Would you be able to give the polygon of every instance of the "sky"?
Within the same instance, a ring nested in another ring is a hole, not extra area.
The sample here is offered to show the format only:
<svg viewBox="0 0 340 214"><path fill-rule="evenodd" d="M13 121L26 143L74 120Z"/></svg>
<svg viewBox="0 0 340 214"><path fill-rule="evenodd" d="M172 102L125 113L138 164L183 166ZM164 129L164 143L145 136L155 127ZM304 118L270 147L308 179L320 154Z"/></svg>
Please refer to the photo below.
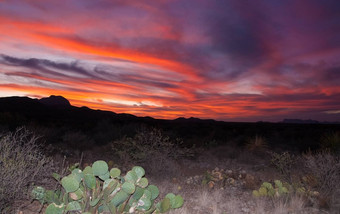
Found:
<svg viewBox="0 0 340 214"><path fill-rule="evenodd" d="M264 121L277 122L286 118L309 119L324 121L340 121L340 0L286 0L282 1L264 0L84 0L0 0L0 97L17 96L28 96L34 98L40 98L52 95L61 95L68 99L72 105L132 114L139 116L149 116L160 119L174 119L180 117L194 117L227 121L246 122Z"/></svg>

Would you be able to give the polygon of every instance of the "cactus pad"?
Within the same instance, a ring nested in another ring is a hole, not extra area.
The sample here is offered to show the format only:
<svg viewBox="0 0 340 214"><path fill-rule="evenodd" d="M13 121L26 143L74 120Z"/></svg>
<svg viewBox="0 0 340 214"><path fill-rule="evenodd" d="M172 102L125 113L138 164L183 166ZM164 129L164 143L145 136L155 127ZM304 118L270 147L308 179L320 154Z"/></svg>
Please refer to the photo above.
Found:
<svg viewBox="0 0 340 214"><path fill-rule="evenodd" d="M66 207L66 211L81 211L81 207L79 203L80 202L74 201L72 202L70 202Z"/></svg>
<svg viewBox="0 0 340 214"><path fill-rule="evenodd" d="M108 172L102 175L99 175L99 178L104 181L108 179L110 179L110 175L108 171L106 171Z"/></svg>
<svg viewBox="0 0 340 214"><path fill-rule="evenodd" d="M104 175L108 172L108 164L104 161L101 160L94 162L92 166L93 173L95 176L99 176Z"/></svg>
<svg viewBox="0 0 340 214"><path fill-rule="evenodd" d="M118 178L116 177L120 176L121 172L121 170L117 168L113 168L110 170L110 174L111 178Z"/></svg>
<svg viewBox="0 0 340 214"><path fill-rule="evenodd" d="M133 183L134 183L138 180L138 176L137 176L136 172L131 170L132 171L128 171L124 178L126 182L127 181Z"/></svg>
<svg viewBox="0 0 340 214"><path fill-rule="evenodd" d="M148 185L148 179L146 178L141 178L138 182L137 180L137 185L141 187L142 188L146 188Z"/></svg>
<svg viewBox="0 0 340 214"><path fill-rule="evenodd" d="M63 214L64 208L65 210L65 206L64 204L58 205L57 205L54 203L51 204L46 208L45 213L48 214Z"/></svg>
<svg viewBox="0 0 340 214"><path fill-rule="evenodd" d="M91 166L86 166L84 170L83 171L84 175L87 174L93 174L93 171Z"/></svg>
<svg viewBox="0 0 340 214"><path fill-rule="evenodd" d="M158 209L161 213L164 213L170 210L171 207L170 200L169 198L164 198L163 200L156 205Z"/></svg>
<svg viewBox="0 0 340 214"><path fill-rule="evenodd" d="M153 185L149 185L146 189L150 191L151 193L151 200L155 200L158 196L159 194L159 190L157 186Z"/></svg>
<svg viewBox="0 0 340 214"><path fill-rule="evenodd" d="M71 174L71 175L64 177L61 181L61 183L63 187L66 191L67 192L72 192L76 191L79 187L79 183L77 179Z"/></svg>
<svg viewBox="0 0 340 214"><path fill-rule="evenodd" d="M129 182L125 182L124 184L123 182L122 189L123 191L129 194L133 194L135 190L135 186L134 184Z"/></svg>
<svg viewBox="0 0 340 214"><path fill-rule="evenodd" d="M96 186L96 179L94 175L92 174L85 174L84 176L84 180L87 187L91 189L94 189Z"/></svg>
<svg viewBox="0 0 340 214"><path fill-rule="evenodd" d="M132 172L133 171L137 174L138 178L142 178L145 174L145 170L141 167L140 166L136 166L132 168Z"/></svg>
<svg viewBox="0 0 340 214"><path fill-rule="evenodd" d="M119 192L118 192L112 200L113 205L116 207L123 203L129 196L126 192L122 191L121 191Z"/></svg>

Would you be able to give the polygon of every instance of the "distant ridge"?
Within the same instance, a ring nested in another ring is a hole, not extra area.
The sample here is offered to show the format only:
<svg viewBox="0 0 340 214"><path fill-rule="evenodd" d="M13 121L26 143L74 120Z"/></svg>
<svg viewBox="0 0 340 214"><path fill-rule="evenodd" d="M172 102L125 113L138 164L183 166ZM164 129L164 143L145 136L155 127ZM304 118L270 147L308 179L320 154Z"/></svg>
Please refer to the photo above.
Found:
<svg viewBox="0 0 340 214"><path fill-rule="evenodd" d="M322 122L315 120L307 119L309 120L293 119L285 119L279 123L297 124L340 124L340 122Z"/></svg>

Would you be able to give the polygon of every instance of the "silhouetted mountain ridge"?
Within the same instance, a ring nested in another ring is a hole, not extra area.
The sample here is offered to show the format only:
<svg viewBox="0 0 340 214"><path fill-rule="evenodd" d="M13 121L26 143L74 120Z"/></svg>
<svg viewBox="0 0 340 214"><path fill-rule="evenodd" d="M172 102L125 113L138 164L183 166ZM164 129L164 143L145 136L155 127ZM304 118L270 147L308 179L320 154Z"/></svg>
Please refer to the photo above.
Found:
<svg viewBox="0 0 340 214"><path fill-rule="evenodd" d="M94 110L87 107L78 107L72 106L68 100L61 96L51 96L47 98L37 99L25 97L6 97L0 98L0 130L14 130L18 127L25 126L42 131L42 135L49 136L49 142L54 143L64 142L64 138L69 132L74 133L81 133L91 139L97 144L101 144L108 143L126 136L133 136L143 127L155 127L165 131L169 135L175 138L179 137L188 145L208 145L212 142L218 142L222 143L234 140L237 144L242 145L249 139L255 136L260 135L266 137L272 144L295 148L302 150L306 148L317 148L318 141L323 134L340 130L339 124L303 123L299 124L297 120L286 120L280 123L261 122L255 123L215 121L211 119L189 118L178 118L173 120L157 119L150 117L138 117L132 114L118 113L100 110ZM286 139L299 139L299 144L294 140L287 141Z"/></svg>
<svg viewBox="0 0 340 214"><path fill-rule="evenodd" d="M140 120L140 118L130 114L117 114L113 112L109 111L98 110L94 110L87 107L76 107L71 105L69 101L65 98L61 96L55 96L53 95L47 98L37 99L25 97L4 97L0 98L0 113L4 113L18 115L22 118L28 121L48 122L62 122L81 123L86 122L90 120L96 121L109 118L118 121Z"/></svg>
<svg viewBox="0 0 340 214"><path fill-rule="evenodd" d="M67 108L71 106L70 102L65 98L61 96L50 95L52 96L46 98L42 98L38 101L41 103L45 105L58 107L59 108Z"/></svg>

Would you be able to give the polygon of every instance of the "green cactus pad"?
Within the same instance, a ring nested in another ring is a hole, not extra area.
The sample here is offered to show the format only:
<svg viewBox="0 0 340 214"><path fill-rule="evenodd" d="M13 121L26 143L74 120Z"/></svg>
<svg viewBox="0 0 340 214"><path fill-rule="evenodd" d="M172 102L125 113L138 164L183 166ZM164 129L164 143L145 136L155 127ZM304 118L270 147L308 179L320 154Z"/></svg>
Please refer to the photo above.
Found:
<svg viewBox="0 0 340 214"><path fill-rule="evenodd" d="M176 196L176 195L172 193L168 193L165 197L165 198L169 198L170 200L171 208L178 208L182 206L183 204L183 198L180 196Z"/></svg>
<svg viewBox="0 0 340 214"><path fill-rule="evenodd" d="M95 162L94 162L92 166L93 173L95 176L99 176L104 175L107 173L108 173L108 164L104 161L100 160Z"/></svg>
<svg viewBox="0 0 340 214"><path fill-rule="evenodd" d="M67 193L76 191L79 187L79 183L77 179L71 174L71 175L64 177L61 181L62 185Z"/></svg>
<svg viewBox="0 0 340 214"><path fill-rule="evenodd" d="M119 183L115 180L113 179L109 179L105 181L103 187L103 197L108 203L109 199L108 196L115 190L118 184Z"/></svg>
<svg viewBox="0 0 340 214"><path fill-rule="evenodd" d="M135 190L135 186L134 184L129 182L124 182L126 183L123 183L122 187L121 187L123 191L129 194L133 194Z"/></svg>
<svg viewBox="0 0 340 214"><path fill-rule="evenodd" d="M145 170L141 167L140 166L136 166L131 169L137 174L138 178L142 178L145 174Z"/></svg>
<svg viewBox="0 0 340 214"><path fill-rule="evenodd" d="M282 182L279 180L275 180L274 183L277 188L282 188L283 186Z"/></svg>
<svg viewBox="0 0 340 214"><path fill-rule="evenodd" d="M52 203L46 208L45 213L48 214L63 214L65 207L65 205L64 204L58 205L54 203Z"/></svg>
<svg viewBox="0 0 340 214"><path fill-rule="evenodd" d="M130 170L132 171L128 171L126 175L124 177L125 181L132 183L136 183L137 179L138 181L138 177L136 173L137 172Z"/></svg>
<svg viewBox="0 0 340 214"><path fill-rule="evenodd" d="M66 210L67 211L81 211L81 205L78 203L80 202L74 201L72 203L71 201L68 205L67 203Z"/></svg>
<svg viewBox="0 0 340 214"><path fill-rule="evenodd" d="M62 198L63 204L68 204L69 203L69 199L68 194L64 194Z"/></svg>
<svg viewBox="0 0 340 214"><path fill-rule="evenodd" d="M171 193L168 193L165 197L165 198L169 198L171 200L175 198L175 194Z"/></svg>
<svg viewBox="0 0 340 214"><path fill-rule="evenodd" d="M269 191L269 189L273 189L273 188L272 184L268 182L264 182L262 185L262 187L264 187L268 189Z"/></svg>
<svg viewBox="0 0 340 214"><path fill-rule="evenodd" d="M76 201L81 199L83 197L83 193L85 193L79 188L74 192L70 192L69 195L71 199Z"/></svg>
<svg viewBox="0 0 340 214"><path fill-rule="evenodd" d="M149 185L146 189L150 191L151 193L151 200L155 200L158 196L159 194L159 190L157 186L153 185Z"/></svg>
<svg viewBox="0 0 340 214"><path fill-rule="evenodd" d="M260 195L259 191L255 190L254 189L252 193L254 197L260 197Z"/></svg>
<svg viewBox="0 0 340 214"><path fill-rule="evenodd" d="M277 193L275 189L269 189L267 194L269 194L267 195L272 197L276 195L277 195Z"/></svg>
<svg viewBox="0 0 340 214"><path fill-rule="evenodd" d="M79 183L80 181L81 183L81 181L84 177L84 175L82 171L78 168L77 168L73 170L72 173Z"/></svg>
<svg viewBox="0 0 340 214"><path fill-rule="evenodd" d="M96 186L96 179L94 175L92 174L85 174L84 176L84 180L87 187L91 189L94 189Z"/></svg>
<svg viewBox="0 0 340 214"><path fill-rule="evenodd" d="M260 187L258 191L260 196L267 196L268 192L267 193L267 188L263 187Z"/></svg>
<svg viewBox="0 0 340 214"><path fill-rule="evenodd" d="M115 180L116 179L108 179L104 181L103 185L103 189L104 191L107 187L112 186L119 181Z"/></svg>
<svg viewBox="0 0 340 214"><path fill-rule="evenodd" d="M117 207L125 201L129 196L126 192L122 191L118 192L112 200L113 205L116 207Z"/></svg>
<svg viewBox="0 0 340 214"><path fill-rule="evenodd" d="M164 198L163 200L156 205L157 209L161 212L159 213L164 213L169 211L171 207L170 200L169 198Z"/></svg>
<svg viewBox="0 0 340 214"><path fill-rule="evenodd" d="M136 184L142 188L146 188L148 185L148 179L146 178L140 178L142 179L138 180Z"/></svg>
<svg viewBox="0 0 340 214"><path fill-rule="evenodd" d="M84 170L83 171L84 175L87 174L93 174L93 170L91 166L86 166Z"/></svg>
<svg viewBox="0 0 340 214"><path fill-rule="evenodd" d="M102 214L103 212L103 214L106 213L110 213L109 207L105 204L102 204L102 205L98 207L98 213Z"/></svg>
<svg viewBox="0 0 340 214"><path fill-rule="evenodd" d="M59 205L60 203L61 205L61 202L59 198L59 193L55 192L57 191L47 190L45 193L44 201L48 203L54 203Z"/></svg>
<svg viewBox="0 0 340 214"><path fill-rule="evenodd" d="M110 174L111 178L118 178L116 177L120 176L121 172L121 170L117 168L113 168L110 170Z"/></svg>
<svg viewBox="0 0 340 214"><path fill-rule="evenodd" d="M184 202L183 198L179 195L176 195L175 198L174 197L171 201L170 199L171 204L171 208L176 209L182 207L182 206Z"/></svg>
<svg viewBox="0 0 340 214"><path fill-rule="evenodd" d="M143 196L144 192L145 189L141 188L137 186L135 191L132 197L136 200L138 200Z"/></svg>
<svg viewBox="0 0 340 214"><path fill-rule="evenodd" d="M115 206L114 205L112 202L107 205L109 209L112 214L116 214L117 207Z"/></svg>
<svg viewBox="0 0 340 214"><path fill-rule="evenodd" d="M150 191L146 189L145 189L142 197L145 197L151 199L152 195Z"/></svg>
<svg viewBox="0 0 340 214"><path fill-rule="evenodd" d="M104 181L108 179L110 179L110 175L108 171L107 172L107 173L103 175L99 175L99 178Z"/></svg>
<svg viewBox="0 0 340 214"><path fill-rule="evenodd" d="M152 201L150 200L151 199L143 196L142 198L138 200L136 209L146 211L144 210L149 210L152 204Z"/></svg>
<svg viewBox="0 0 340 214"><path fill-rule="evenodd" d="M90 206L94 207L95 206L97 205L100 200L99 196L98 198L95 198L90 201Z"/></svg>

